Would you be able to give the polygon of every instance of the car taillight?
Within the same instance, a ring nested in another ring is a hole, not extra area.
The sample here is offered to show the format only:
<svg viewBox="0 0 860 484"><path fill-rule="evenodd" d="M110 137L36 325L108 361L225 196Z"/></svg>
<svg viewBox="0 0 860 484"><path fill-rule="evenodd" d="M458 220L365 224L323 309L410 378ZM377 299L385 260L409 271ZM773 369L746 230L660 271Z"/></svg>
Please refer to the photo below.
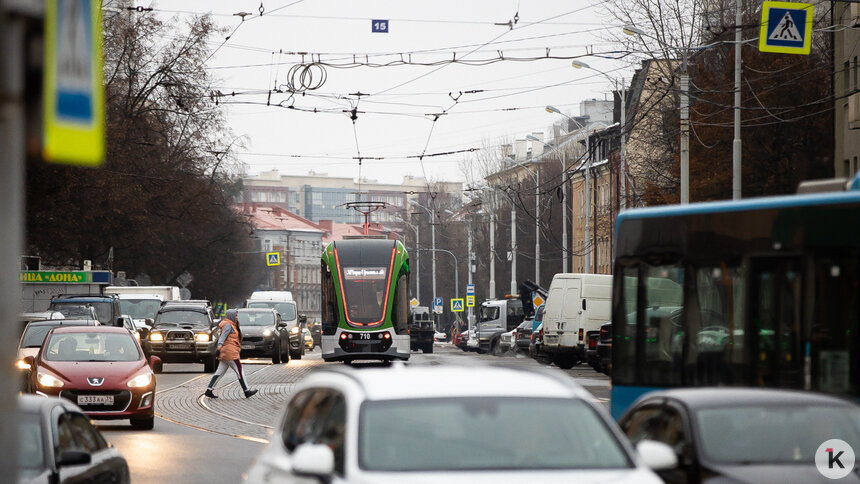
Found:
<svg viewBox="0 0 860 484"><path fill-rule="evenodd" d="M590 348L596 348L597 344L597 340L593 338L590 338L588 342L589 349Z"/></svg>
<svg viewBox="0 0 860 484"><path fill-rule="evenodd" d="M582 341L584 336L584 329L582 328L580 328L578 333L578 337L579 341Z"/></svg>

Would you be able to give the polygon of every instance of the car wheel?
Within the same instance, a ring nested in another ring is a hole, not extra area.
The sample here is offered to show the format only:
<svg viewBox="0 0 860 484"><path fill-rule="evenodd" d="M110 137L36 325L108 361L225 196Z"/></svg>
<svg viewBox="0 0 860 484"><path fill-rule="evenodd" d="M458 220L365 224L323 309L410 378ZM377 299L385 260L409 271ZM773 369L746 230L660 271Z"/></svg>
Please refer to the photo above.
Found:
<svg viewBox="0 0 860 484"><path fill-rule="evenodd" d="M154 427L154 416L149 416L151 417L140 419L131 419L130 422L132 427L137 430L152 430Z"/></svg>
<svg viewBox="0 0 860 484"><path fill-rule="evenodd" d="M272 363L275 364L280 364L281 362L281 355L282 349L281 351L280 343L276 344L278 345L273 346L272 353Z"/></svg>
<svg viewBox="0 0 860 484"><path fill-rule="evenodd" d="M434 349L433 342L428 342L430 343L425 343L423 348L422 350L424 354L432 354Z"/></svg>
<svg viewBox="0 0 860 484"><path fill-rule="evenodd" d="M154 373L158 374L162 373L163 369L163 363L161 362L159 362L154 365L153 365L152 369Z"/></svg>
<svg viewBox="0 0 860 484"><path fill-rule="evenodd" d="M288 342L287 346L287 350L283 350L283 346L282 348L281 359L282 363L289 363L290 359L289 344Z"/></svg>
<svg viewBox="0 0 860 484"><path fill-rule="evenodd" d="M207 373L214 373L217 365L217 360L214 356L210 359L205 361L204 364L204 372Z"/></svg>
<svg viewBox="0 0 860 484"><path fill-rule="evenodd" d="M302 359L302 354L303 352L300 348L300 350L293 352L291 349L290 354L291 358L294 359L298 360Z"/></svg>
<svg viewBox="0 0 860 484"><path fill-rule="evenodd" d="M498 339L496 339L491 341L489 349L489 353L494 356L499 356L501 352L500 349L500 343Z"/></svg>
<svg viewBox="0 0 860 484"><path fill-rule="evenodd" d="M559 368L566 369L570 369L578 364L578 360L574 357L564 357L553 360L554 362Z"/></svg>

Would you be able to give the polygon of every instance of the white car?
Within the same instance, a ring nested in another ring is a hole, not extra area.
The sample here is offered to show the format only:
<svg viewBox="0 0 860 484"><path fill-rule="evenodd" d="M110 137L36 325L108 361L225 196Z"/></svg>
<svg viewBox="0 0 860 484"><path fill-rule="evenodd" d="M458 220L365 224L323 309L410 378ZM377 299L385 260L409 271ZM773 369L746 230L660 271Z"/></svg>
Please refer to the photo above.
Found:
<svg viewBox="0 0 860 484"><path fill-rule="evenodd" d="M445 341L447 337L446 333L438 331L437 330L434 334L434 341L441 342Z"/></svg>
<svg viewBox="0 0 860 484"><path fill-rule="evenodd" d="M269 444L244 476L247 483L298 483L321 482L346 483L513 483L534 482L621 483L658 483L662 482L645 464L654 469L666 469L678 464L674 451L665 444L649 441L640 442L636 452L610 419L604 409L591 402L593 396L561 372L520 370L500 367L406 366L395 362L392 368L368 368L328 367L314 372L298 383Z"/></svg>

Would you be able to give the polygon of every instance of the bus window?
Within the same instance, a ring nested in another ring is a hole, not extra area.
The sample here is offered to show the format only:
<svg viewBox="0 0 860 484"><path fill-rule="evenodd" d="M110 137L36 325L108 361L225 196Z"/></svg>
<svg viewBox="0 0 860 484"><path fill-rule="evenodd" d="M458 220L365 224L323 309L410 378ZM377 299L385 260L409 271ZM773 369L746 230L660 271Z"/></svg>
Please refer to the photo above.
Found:
<svg viewBox="0 0 860 484"><path fill-rule="evenodd" d="M749 378L749 358L743 326L745 279L744 272L737 267L730 267L724 264L692 268L692 273L690 297L685 302L685 319L689 334L685 365L685 384L698 386L723 384L738 385L748 384Z"/></svg>
<svg viewBox="0 0 860 484"><path fill-rule="evenodd" d="M645 302L644 355L645 359L643 368L645 381L658 386L675 386L681 383L682 354L685 332L682 326L682 305L683 269L678 266L644 266L645 284Z"/></svg>
<svg viewBox="0 0 860 484"><path fill-rule="evenodd" d="M773 258L754 261L752 265L752 275L753 293L759 296L750 301L750 320L756 361L753 384L760 386L792 388L803 388L803 361L800 306L801 302L802 275L799 269L800 261L796 259Z"/></svg>
<svg viewBox="0 0 860 484"><path fill-rule="evenodd" d="M856 356L860 350L860 270L856 256L837 256L815 261L814 273L816 306L812 309L810 335L812 371L811 385L813 390L831 393L843 393L856 394L860 388L860 359Z"/></svg>

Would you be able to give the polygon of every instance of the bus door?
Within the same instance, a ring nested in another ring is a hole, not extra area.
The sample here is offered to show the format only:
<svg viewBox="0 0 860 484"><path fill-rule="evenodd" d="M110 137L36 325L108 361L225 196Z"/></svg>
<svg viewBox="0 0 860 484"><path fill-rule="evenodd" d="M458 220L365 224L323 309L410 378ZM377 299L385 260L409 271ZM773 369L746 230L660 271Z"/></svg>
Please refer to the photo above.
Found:
<svg viewBox="0 0 860 484"><path fill-rule="evenodd" d="M802 261L801 257L772 258L752 258L750 266L749 324L747 330L750 334L753 367L752 371L753 379L752 384L765 387L804 388L804 360L802 323L803 280Z"/></svg>

